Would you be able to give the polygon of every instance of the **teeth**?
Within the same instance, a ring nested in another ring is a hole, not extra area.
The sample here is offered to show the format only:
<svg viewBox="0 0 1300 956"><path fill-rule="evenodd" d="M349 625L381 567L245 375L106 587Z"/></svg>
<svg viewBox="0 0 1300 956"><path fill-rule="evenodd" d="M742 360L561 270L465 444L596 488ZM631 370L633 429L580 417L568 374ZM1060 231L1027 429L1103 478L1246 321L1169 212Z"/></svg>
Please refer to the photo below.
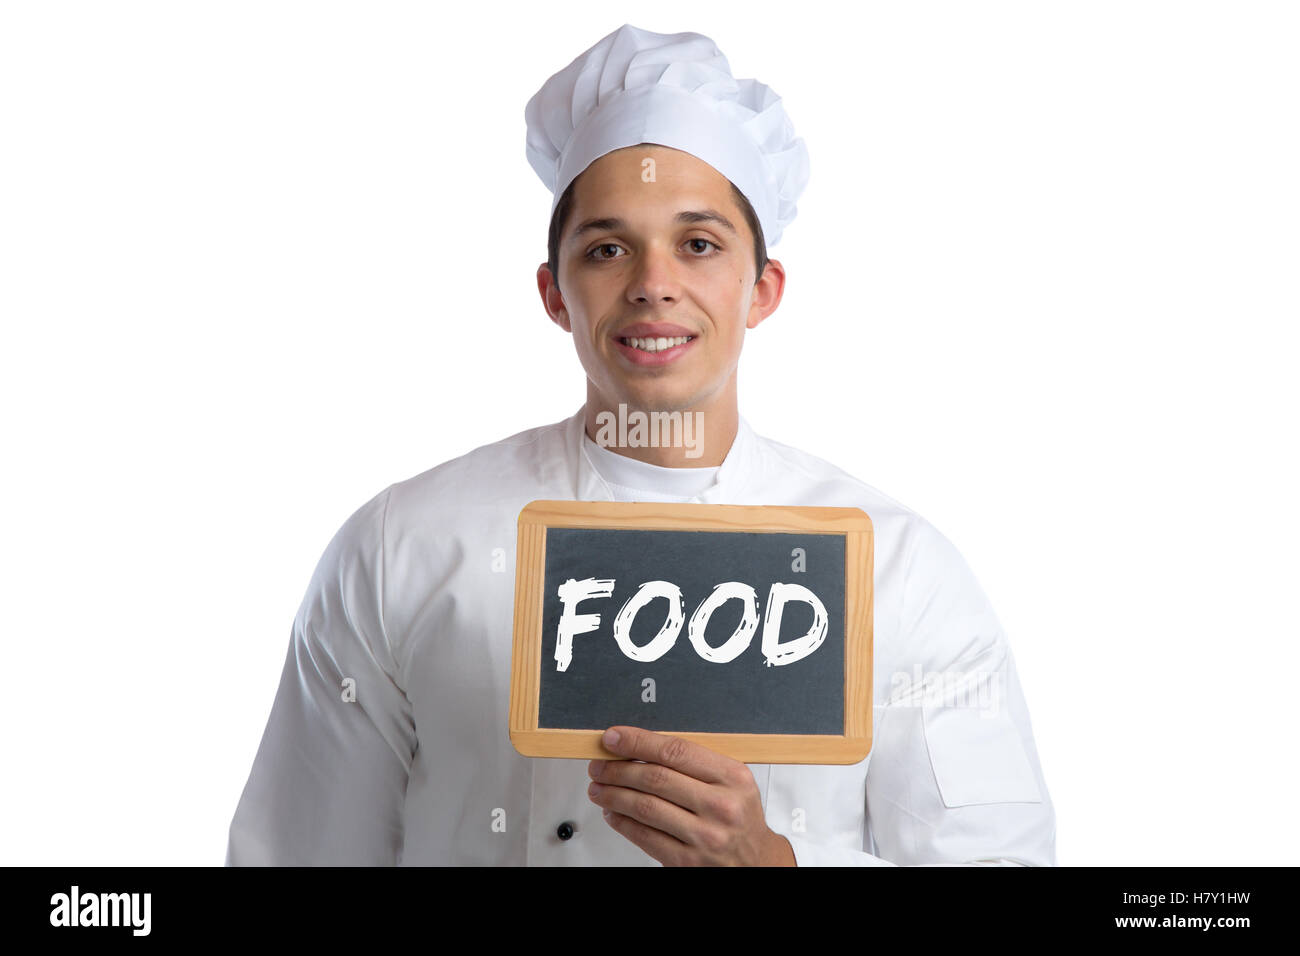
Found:
<svg viewBox="0 0 1300 956"><path fill-rule="evenodd" d="M657 352L683 344L691 340L693 336L681 336L669 338L664 337L652 338L622 338L621 341L625 344L638 349L649 352Z"/></svg>

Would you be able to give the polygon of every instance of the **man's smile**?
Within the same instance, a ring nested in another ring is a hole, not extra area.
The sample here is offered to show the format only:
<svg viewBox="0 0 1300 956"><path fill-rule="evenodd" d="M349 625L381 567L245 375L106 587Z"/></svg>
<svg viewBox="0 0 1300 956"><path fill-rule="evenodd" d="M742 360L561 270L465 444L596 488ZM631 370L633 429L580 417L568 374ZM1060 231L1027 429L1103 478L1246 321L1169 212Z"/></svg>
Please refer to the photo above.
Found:
<svg viewBox="0 0 1300 956"><path fill-rule="evenodd" d="M686 336L669 339L664 338L652 339L635 338L631 339L615 339L619 351L630 363L644 367L658 367L668 365L684 355L693 345L695 338Z"/></svg>
<svg viewBox="0 0 1300 956"><path fill-rule="evenodd" d="M667 323L638 323L626 327L613 337L620 353L631 363L640 366L656 367L669 364L687 352L697 337L684 327Z"/></svg>
<svg viewBox="0 0 1300 956"><path fill-rule="evenodd" d="M623 338L619 341L624 345L650 352L658 352L684 344L693 338L689 336L667 338Z"/></svg>

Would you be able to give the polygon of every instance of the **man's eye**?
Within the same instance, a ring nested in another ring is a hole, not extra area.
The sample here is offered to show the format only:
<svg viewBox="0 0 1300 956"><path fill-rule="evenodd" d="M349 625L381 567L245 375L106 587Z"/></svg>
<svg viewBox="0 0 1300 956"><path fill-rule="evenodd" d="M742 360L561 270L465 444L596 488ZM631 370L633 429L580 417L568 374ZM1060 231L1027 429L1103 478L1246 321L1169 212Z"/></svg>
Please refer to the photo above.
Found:
<svg viewBox="0 0 1300 956"><path fill-rule="evenodd" d="M618 256L605 256L599 254L602 249L620 249L619 245L612 243L605 243L593 248L588 254L589 258L604 260L605 259L615 258Z"/></svg>
<svg viewBox="0 0 1300 956"><path fill-rule="evenodd" d="M702 243L708 246L712 246L721 252L721 247L710 240L706 240L699 237L695 237L686 241L689 243ZM697 248L695 251L704 251Z"/></svg>

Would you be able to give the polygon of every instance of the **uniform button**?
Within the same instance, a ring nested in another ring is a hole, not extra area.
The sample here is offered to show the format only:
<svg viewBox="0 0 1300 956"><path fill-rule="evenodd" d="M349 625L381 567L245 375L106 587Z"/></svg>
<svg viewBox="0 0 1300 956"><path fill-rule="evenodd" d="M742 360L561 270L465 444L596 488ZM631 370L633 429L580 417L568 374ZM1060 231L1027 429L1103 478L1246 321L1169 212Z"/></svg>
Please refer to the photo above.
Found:
<svg viewBox="0 0 1300 956"><path fill-rule="evenodd" d="M571 822L566 821L561 823L557 828L556 833L559 839L563 841L567 841L574 835L575 829Z"/></svg>

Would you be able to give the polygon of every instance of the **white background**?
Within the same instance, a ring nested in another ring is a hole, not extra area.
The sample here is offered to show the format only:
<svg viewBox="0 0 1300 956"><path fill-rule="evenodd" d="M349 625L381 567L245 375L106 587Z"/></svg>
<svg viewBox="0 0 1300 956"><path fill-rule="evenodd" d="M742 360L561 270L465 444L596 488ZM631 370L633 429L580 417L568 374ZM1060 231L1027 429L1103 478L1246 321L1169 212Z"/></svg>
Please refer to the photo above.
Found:
<svg viewBox="0 0 1300 956"><path fill-rule="evenodd" d="M524 158L524 103L548 76L620 24L711 35L739 77L756 77L776 89L811 153L811 182L774 256L788 269L783 305L745 341L740 408L758 432L825 458L929 518L965 555L1009 632L1057 817L1060 864L1288 864L1300 853L1294 813L1297 647L1297 321L1300 317L1300 13L1289 2L745 3L704 4L166 3L4 3L0 9L0 398L3 402L3 863L65 865L222 864L228 828L277 689L294 615L323 547L349 513L384 487L493 440L573 414L585 393L571 338L547 320L535 289L551 199Z"/></svg>

